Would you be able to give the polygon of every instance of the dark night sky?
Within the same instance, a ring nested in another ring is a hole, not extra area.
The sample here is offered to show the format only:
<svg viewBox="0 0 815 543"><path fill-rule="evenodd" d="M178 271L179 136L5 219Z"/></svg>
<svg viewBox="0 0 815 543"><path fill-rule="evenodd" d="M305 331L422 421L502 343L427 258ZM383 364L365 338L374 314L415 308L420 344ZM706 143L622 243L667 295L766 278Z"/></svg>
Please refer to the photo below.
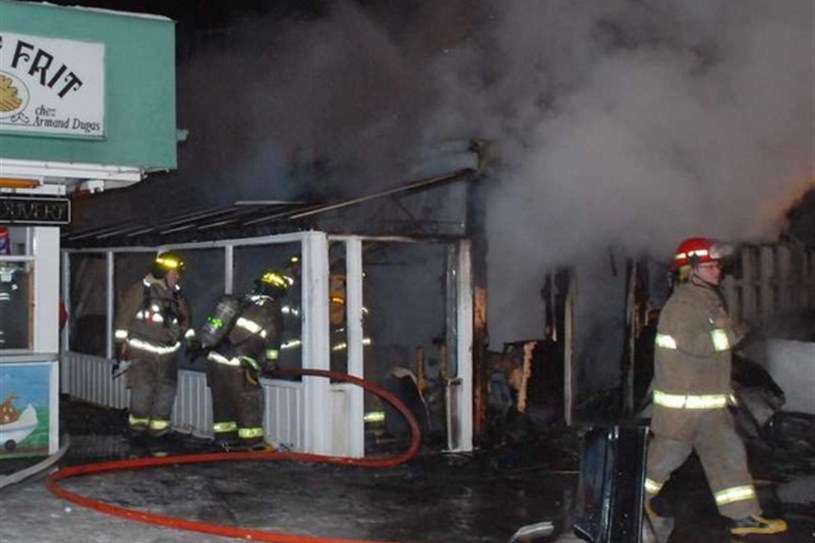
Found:
<svg viewBox="0 0 815 543"><path fill-rule="evenodd" d="M178 22L180 30L184 32L195 29L212 29L225 27L236 17L243 15L255 16L260 15L272 15L277 17L314 15L324 8L324 2L317 0L242 0L230 2L214 2L210 0L55 0L50 3L59 5L93 7L129 12L164 15Z"/></svg>

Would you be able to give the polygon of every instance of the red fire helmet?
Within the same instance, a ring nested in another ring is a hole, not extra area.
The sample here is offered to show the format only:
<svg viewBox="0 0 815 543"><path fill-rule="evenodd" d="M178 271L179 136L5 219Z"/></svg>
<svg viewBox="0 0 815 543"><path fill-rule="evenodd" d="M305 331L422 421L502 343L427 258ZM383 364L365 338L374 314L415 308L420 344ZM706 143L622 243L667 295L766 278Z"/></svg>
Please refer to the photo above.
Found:
<svg viewBox="0 0 815 543"><path fill-rule="evenodd" d="M695 237L684 240L677 248L674 256L673 265L673 269L677 270L683 266L688 265L694 265L709 262L716 262L732 254L733 250L732 246L720 243L710 238Z"/></svg>

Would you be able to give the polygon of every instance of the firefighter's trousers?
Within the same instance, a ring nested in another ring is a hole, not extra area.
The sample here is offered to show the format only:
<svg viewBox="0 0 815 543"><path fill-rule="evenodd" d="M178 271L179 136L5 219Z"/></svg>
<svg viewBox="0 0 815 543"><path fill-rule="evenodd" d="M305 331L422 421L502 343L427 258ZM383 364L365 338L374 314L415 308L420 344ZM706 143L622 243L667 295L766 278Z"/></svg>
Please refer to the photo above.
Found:
<svg viewBox="0 0 815 543"><path fill-rule="evenodd" d="M262 388L260 384L251 382L247 379L243 367L218 363L210 360L208 364L208 383L210 387L212 400L214 433L216 440L224 442L236 442L242 445L250 446L263 442Z"/></svg>
<svg viewBox="0 0 815 543"><path fill-rule="evenodd" d="M146 430L155 435L162 435L170 431L171 417L177 389L178 372L176 352L159 354L132 349L131 354L132 363L127 373L128 385L130 389L130 429L135 432L142 432Z"/></svg>
<svg viewBox="0 0 815 543"><path fill-rule="evenodd" d="M760 507L755 494L752 478L748 470L746 452L743 442L735 430L731 416L726 408L704 410L693 413L686 419L687 425L674 434L668 436L655 432L648 447L646 478L646 504L652 499L674 471L684 463L692 451L696 450L721 516L737 519L760 513ZM654 409L665 409L656 405ZM649 482L653 488L648 488Z"/></svg>

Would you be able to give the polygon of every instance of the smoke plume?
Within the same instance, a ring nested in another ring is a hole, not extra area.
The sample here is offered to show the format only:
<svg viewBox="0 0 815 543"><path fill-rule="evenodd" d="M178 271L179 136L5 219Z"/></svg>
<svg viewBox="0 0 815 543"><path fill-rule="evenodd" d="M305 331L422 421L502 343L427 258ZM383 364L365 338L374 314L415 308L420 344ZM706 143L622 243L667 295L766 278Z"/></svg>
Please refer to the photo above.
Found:
<svg viewBox="0 0 815 543"><path fill-rule="evenodd" d="M423 149L447 140L477 137L490 141L491 154L498 157L490 173L492 188L488 204L491 335L496 342L540 335L542 329L536 297L544 272L554 266L579 263L603 276L610 246L621 255L650 254L664 259L684 236L703 235L741 241L772 238L779 231L786 209L815 179L814 9L811 1L639 1L573 2L566 0L394 3L390 7L337 2L324 17L269 26L262 21L245 21L237 45L203 58L184 72L192 134L224 134L220 147L207 146L190 162L225 179L213 187L238 179L246 197L261 194L285 197L304 192L296 172L313 177L307 191L319 194L355 193L407 179Z"/></svg>
<svg viewBox="0 0 815 543"><path fill-rule="evenodd" d="M787 207L815 180L815 21L812 2L649 2L623 1L596 3L510 1L496 28L496 42L507 71L499 76L487 138L499 142L501 159L495 191L489 203L490 326L491 338L540 337L541 321L534 309L519 311L540 287L542 271L557 265L582 264L584 279L608 274L608 247L623 255L648 254L668 260L673 249L685 236L702 235L740 241L771 239L778 233ZM582 282L580 296L595 305L610 297L622 300L622 292L606 289L612 279ZM497 115L510 102L510 117Z"/></svg>
<svg viewBox="0 0 815 543"><path fill-rule="evenodd" d="M490 143L489 196L487 200L490 332L493 344L540 335L543 327L538 294L545 272L563 264L581 267L581 297L593 299L600 320L616 310L608 298L620 299L619 279L609 278L609 255L650 255L663 260L684 237L702 235L743 241L773 238L781 228L785 211L815 180L815 5L809 0L683 0L576 2L569 0L468 0L381 2L329 2L325 10L297 20L244 19L222 39L203 40L201 51L179 67L179 124L192 134L182 149L173 190L195 204L220 205L247 198L273 199L358 194L409 180L431 147L450 140L480 138Z"/></svg>

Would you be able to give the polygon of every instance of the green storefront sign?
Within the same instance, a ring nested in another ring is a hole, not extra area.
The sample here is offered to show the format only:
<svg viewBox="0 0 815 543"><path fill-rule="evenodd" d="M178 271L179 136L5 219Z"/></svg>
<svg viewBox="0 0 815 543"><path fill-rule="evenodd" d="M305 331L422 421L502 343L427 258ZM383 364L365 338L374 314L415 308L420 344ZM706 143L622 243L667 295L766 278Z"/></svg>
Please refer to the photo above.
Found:
<svg viewBox="0 0 815 543"><path fill-rule="evenodd" d="M163 17L5 0L0 0L0 158L5 160L71 164L75 163L136 168L144 172L174 169L176 165L175 40L175 22Z"/></svg>
<svg viewBox="0 0 815 543"><path fill-rule="evenodd" d="M59 308L63 307L60 290L60 227L71 221L71 201L65 196L75 189L102 190L138 182L149 172L175 169L177 165L175 86L175 22L163 17L40 3L0 0L0 234L0 364L0 458L54 454L59 447L60 334Z"/></svg>

